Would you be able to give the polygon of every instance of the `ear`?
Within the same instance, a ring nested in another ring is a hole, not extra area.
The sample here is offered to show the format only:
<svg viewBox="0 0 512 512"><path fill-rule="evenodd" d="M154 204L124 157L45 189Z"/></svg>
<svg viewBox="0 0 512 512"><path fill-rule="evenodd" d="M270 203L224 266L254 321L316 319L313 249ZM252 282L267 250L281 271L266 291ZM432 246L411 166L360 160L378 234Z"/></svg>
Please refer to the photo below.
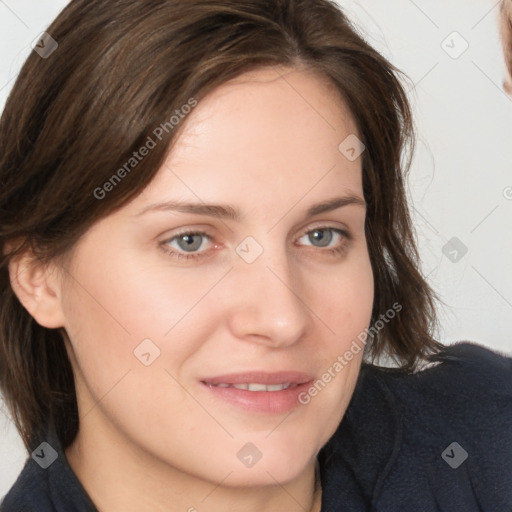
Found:
<svg viewBox="0 0 512 512"><path fill-rule="evenodd" d="M41 326L49 328L63 327L65 319L61 303L61 284L60 273L54 264L46 265L36 259L32 252L28 251L22 255L14 257L9 263L9 272L11 284L15 294L28 312Z"/></svg>

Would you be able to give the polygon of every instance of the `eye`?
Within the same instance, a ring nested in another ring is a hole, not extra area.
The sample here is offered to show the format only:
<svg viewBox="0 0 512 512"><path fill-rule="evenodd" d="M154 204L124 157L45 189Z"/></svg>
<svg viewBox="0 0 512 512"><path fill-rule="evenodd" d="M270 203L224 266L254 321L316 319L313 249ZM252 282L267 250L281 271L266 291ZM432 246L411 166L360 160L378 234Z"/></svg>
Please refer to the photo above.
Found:
<svg viewBox="0 0 512 512"><path fill-rule="evenodd" d="M298 240L300 241L305 239L307 243L301 242L305 245L310 245L316 248L330 248L324 252L332 253L337 253L342 252L345 248L345 244L349 239L350 237L348 232L344 230L327 226L320 226L308 231Z"/></svg>
<svg viewBox="0 0 512 512"><path fill-rule="evenodd" d="M213 238L205 232L199 231L188 231L176 235L161 242L160 245L164 252L174 258L198 259L210 256L212 252L207 250L208 241L213 242ZM334 255L344 252L346 243L350 238L349 233L344 230L327 226L321 226L309 230L299 238L299 242L305 239L300 245L309 245L314 248L318 248L323 253Z"/></svg>
<svg viewBox="0 0 512 512"><path fill-rule="evenodd" d="M174 257L187 259L203 257L207 255L205 251L198 252L201 249L205 249L205 238L211 241L211 237L207 233L198 231L196 232L186 232L178 234L169 239L163 241L160 245L164 251Z"/></svg>

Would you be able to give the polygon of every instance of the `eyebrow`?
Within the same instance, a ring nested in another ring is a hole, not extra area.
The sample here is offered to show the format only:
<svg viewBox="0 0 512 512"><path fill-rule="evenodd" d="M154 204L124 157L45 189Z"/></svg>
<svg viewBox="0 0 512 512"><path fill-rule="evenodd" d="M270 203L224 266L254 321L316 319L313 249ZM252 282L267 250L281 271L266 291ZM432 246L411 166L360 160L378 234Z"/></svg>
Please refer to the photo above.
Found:
<svg viewBox="0 0 512 512"><path fill-rule="evenodd" d="M209 216L214 218L231 220L238 222L242 221L242 216L240 212L231 206L223 204L216 204L196 203L177 201L167 201L149 205L138 212L133 216L137 217L150 212L178 212ZM306 212L306 217L311 217L340 208L350 205L354 205L366 209L366 203L361 197L354 195L346 195L348 196L337 197L312 205Z"/></svg>

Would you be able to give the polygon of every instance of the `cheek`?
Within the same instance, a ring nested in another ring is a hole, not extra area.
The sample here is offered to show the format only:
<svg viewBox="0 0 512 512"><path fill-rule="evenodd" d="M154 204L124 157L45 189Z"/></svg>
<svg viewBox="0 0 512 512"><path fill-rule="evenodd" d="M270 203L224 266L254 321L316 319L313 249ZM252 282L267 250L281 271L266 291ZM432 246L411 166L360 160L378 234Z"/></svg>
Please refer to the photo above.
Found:
<svg viewBox="0 0 512 512"><path fill-rule="evenodd" d="M332 426L336 425L340 420L350 398L358 377L365 346L365 334L370 323L374 297L374 282L371 264L367 253L356 255L351 265L347 265L336 274L330 281L327 294L317 291L316 302L320 316L335 334L331 334L324 337L322 361L321 366L325 371L321 379L325 384L325 388L322 392L322 400L330 404Z"/></svg>
<svg viewBox="0 0 512 512"><path fill-rule="evenodd" d="M185 401L186 393L171 376L182 382L186 382L186 361L193 356L211 333L214 309L208 300L200 301L206 292L213 287L226 270L204 272L196 269L178 271L161 263L157 265L139 260L127 250L98 255L96 243L89 251L85 248L71 271L70 285L65 288L62 301L66 318L66 330L72 342L72 356L80 380L77 392L81 391L86 400L85 410L101 399L100 407L108 411L109 415L119 416L129 404L129 410L147 411L134 421L140 425L159 412L172 409ZM161 407L159 402L164 402L167 407Z"/></svg>
<svg viewBox="0 0 512 512"><path fill-rule="evenodd" d="M101 263L96 252L81 257L73 269L71 283L63 291L63 306L66 319L66 330L71 341L75 370L80 380L77 391L88 401L84 408L101 399L109 403L115 395L122 402L137 401L142 393L157 397L156 391L169 383L170 378L162 369L158 372L159 355L164 352L165 333L172 327L175 313L179 313L177 294L162 283L152 282L147 271L133 271L134 268L142 268L123 258L114 259L103 254ZM126 396L117 395L122 389L126 390ZM143 365L148 359L147 352L151 366ZM180 353L176 351L176 360L180 360ZM143 352L136 349L140 346L144 347ZM115 385L117 393L110 391ZM115 265L108 262L115 261Z"/></svg>
<svg viewBox="0 0 512 512"><path fill-rule="evenodd" d="M332 330L338 334L337 338L343 340L343 344L337 345L339 349L366 328L370 321L374 298L374 283L372 267L367 252L361 252L353 255L346 265L340 265L339 269L333 271L327 285L322 290L318 289L315 301L322 307L326 318L332 326Z"/></svg>
<svg viewBox="0 0 512 512"><path fill-rule="evenodd" d="M191 271L178 271L161 263L157 265L138 259L136 255L130 256L129 251L121 251L123 255L101 253L101 262L96 251L83 252L79 262L72 271L73 281L68 294L63 300L70 326L81 332L88 332L91 340L102 345L106 349L109 344L113 346L118 354L128 348L132 351L142 340L148 338L161 341L191 312L200 298L218 280L215 275Z"/></svg>
<svg viewBox="0 0 512 512"><path fill-rule="evenodd" d="M180 372L182 364L194 350L180 323L169 334L165 335L184 313L185 307L167 283L152 281L147 273L127 273L126 268L119 259L115 267L83 265L73 273L76 283L87 283L87 287L71 286L63 296L67 324L66 329L70 338L78 401L81 407L81 424L96 425L107 418L117 431L125 432L133 439L143 440L147 433L155 431L155 424L166 426L166 434L174 429L171 418L184 417L196 418L198 413L194 402L188 399L186 390L179 384L183 379ZM167 446L168 453L179 452L179 446ZM179 438L180 429L176 429L175 437ZM187 428L192 428L192 422L187 422Z"/></svg>

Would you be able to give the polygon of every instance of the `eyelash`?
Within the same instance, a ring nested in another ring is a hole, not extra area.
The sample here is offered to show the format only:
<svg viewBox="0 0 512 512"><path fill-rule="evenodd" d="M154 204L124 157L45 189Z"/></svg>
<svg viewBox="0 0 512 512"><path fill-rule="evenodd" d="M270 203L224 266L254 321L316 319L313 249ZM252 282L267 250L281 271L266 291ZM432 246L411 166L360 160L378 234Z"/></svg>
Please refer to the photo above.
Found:
<svg viewBox="0 0 512 512"><path fill-rule="evenodd" d="M167 244L183 236L204 236L212 241L212 237L207 233L203 231L185 231L175 235L171 238L165 240L160 243L160 246L165 253L170 256L176 258L190 260L195 259L197 260L202 259L211 255L211 253L206 252L190 253L180 252L169 248ZM319 226L305 231L299 238L315 231L330 230L340 235L343 239L340 246L328 249L318 248L321 252L333 257L344 253L346 249L344 242L350 241L351 237L348 231L330 226Z"/></svg>

